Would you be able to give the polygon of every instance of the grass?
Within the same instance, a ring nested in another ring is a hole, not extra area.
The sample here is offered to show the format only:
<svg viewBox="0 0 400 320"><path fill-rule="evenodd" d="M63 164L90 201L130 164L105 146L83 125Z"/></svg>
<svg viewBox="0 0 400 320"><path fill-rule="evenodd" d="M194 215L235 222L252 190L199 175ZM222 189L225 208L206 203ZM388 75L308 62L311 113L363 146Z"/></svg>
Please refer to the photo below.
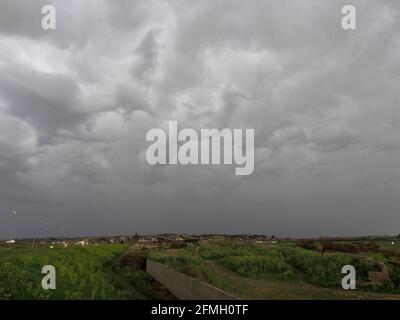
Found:
<svg viewBox="0 0 400 320"><path fill-rule="evenodd" d="M51 250L48 245L40 245L33 249L28 245L18 244L9 249L8 246L0 245L0 299L27 299L31 300L66 299L90 300L95 299L107 300L112 299L158 299L163 297L163 293L147 273L140 269L140 265L132 264L127 266L121 265L121 259L129 249L129 245L101 245L81 247L76 246L67 248L56 246ZM44 276L41 272L43 265L52 265L56 268L57 290L44 290L41 286L41 281Z"/></svg>
<svg viewBox="0 0 400 320"><path fill-rule="evenodd" d="M115 285L112 278L104 269L105 264L122 254L126 247L121 245L113 246L73 247L65 249L58 248L50 249L42 246L35 250L25 246L15 246L11 250L3 248L0 251L0 299L118 299L122 297L122 293ZM43 265L52 265L56 268L57 290L44 290L41 286L41 281L44 276L41 272Z"/></svg>
<svg viewBox="0 0 400 320"><path fill-rule="evenodd" d="M341 270L344 265L350 264L356 266L358 283L367 281L368 271L378 271L377 267L370 261L360 259L353 255L342 253L334 253L324 254L301 248L294 245L271 245L239 244L218 240L201 245L200 256L195 255L195 245L190 245L183 249L172 249L158 250L150 254L150 258L175 268L180 271L197 278L245 299L400 299L400 286L400 269L397 264L391 265L387 259L381 258L389 265L391 280L384 288L370 287L360 287L354 291L346 291L341 288L341 281L343 277Z"/></svg>
<svg viewBox="0 0 400 320"><path fill-rule="evenodd" d="M332 299L336 300L361 299L381 300L390 299L400 299L400 296L385 294L360 291L347 291L329 288L324 288L312 285L299 278L287 280L278 279L272 276L254 277L243 277L213 262L208 262L206 265L210 273L213 273L219 280L219 287L244 299L252 299L283 300L289 299L292 300L328 300Z"/></svg>
<svg viewBox="0 0 400 320"><path fill-rule="evenodd" d="M147 258L166 264L184 273L213 285L244 299L400 299L400 259L398 255L386 255L388 251L399 253L400 243L396 242L393 246L389 240L376 242L380 247L377 252L365 252L355 255L346 253L330 252L322 253L318 250L310 250L299 247L296 243L270 244L239 243L219 236L198 246L190 244L180 249L163 249L141 250L137 247L125 245L104 245L63 248L57 245L51 250L48 245L39 245L33 250L29 244L15 244L11 250L5 245L0 245L0 299L170 299L174 298L145 272L145 262ZM372 260L384 262L389 267L390 282L382 287L361 287L360 283L367 280L369 271L378 271ZM357 290L344 291L341 287L341 268L347 264L355 265L357 272ZM49 264L55 266L57 273L57 290L45 290L41 289L42 267ZM359 254L371 259L359 259Z"/></svg>

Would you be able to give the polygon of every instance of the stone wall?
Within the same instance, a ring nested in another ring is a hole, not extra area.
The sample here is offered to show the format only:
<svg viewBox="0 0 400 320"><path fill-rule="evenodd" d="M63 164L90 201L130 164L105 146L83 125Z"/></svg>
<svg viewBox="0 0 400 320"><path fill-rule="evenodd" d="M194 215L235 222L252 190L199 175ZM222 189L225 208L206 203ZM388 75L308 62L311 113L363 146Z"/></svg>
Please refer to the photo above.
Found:
<svg viewBox="0 0 400 320"><path fill-rule="evenodd" d="M238 298L232 295L201 281L197 280L160 263L147 259L146 270L151 276L166 288L177 298L183 300L238 300Z"/></svg>

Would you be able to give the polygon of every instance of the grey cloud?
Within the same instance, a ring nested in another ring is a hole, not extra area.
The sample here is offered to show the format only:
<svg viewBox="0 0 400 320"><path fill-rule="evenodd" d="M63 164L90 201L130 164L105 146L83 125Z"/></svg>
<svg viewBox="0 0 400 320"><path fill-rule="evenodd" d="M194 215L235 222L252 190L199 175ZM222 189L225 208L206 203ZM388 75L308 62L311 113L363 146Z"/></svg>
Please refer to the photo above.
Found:
<svg viewBox="0 0 400 320"><path fill-rule="evenodd" d="M135 50L138 60L133 66L132 71L133 76L137 77L141 80L149 80L148 78L150 77L156 66L159 48L159 46L156 39L158 32L157 30L149 30L146 34L140 43L139 47Z"/></svg>
<svg viewBox="0 0 400 320"><path fill-rule="evenodd" d="M85 114L79 110L79 103L78 99L79 91L79 87L70 79L61 75L53 75L41 73L34 70L18 70L18 66L14 66L13 69L3 69L0 78L0 95L7 105L7 112L22 119L32 124L40 135L44 142L49 140L56 134L58 129L74 127L81 122L85 121Z"/></svg>
<svg viewBox="0 0 400 320"><path fill-rule="evenodd" d="M41 235L43 220L51 221L51 233L106 234L144 232L192 232L263 233L293 236L343 234L398 233L399 187L399 75L400 57L399 26L400 6L398 1L353 1L358 13L358 30L349 32L342 30L340 26L342 0L328 2L260 0L245 3L239 0L197 1L47 1L57 8L57 31L45 32L40 27L42 1L4 0L0 4L0 211L18 210L20 217L17 228L19 236ZM256 135L256 172L250 177L236 177L232 166L150 166L145 163L146 131L152 128L166 128L167 120L178 120L179 128L254 128ZM0 214L0 238L7 235L7 217Z"/></svg>
<svg viewBox="0 0 400 320"><path fill-rule="evenodd" d="M16 0L4 0L1 5L0 18L0 32L4 34L13 35L25 35L29 37L36 37L43 34L40 23L42 18L41 9L44 5L48 4L48 1L40 0L36 1Z"/></svg>

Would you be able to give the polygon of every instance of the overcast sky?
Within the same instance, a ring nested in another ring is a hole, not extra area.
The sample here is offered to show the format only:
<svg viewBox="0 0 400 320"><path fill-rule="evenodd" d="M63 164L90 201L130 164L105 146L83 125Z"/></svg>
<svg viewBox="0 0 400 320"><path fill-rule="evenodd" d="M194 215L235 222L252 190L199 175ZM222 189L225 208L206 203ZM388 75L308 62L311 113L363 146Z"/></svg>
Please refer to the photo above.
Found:
<svg viewBox="0 0 400 320"><path fill-rule="evenodd" d="M16 236L124 234L173 232L194 233L259 233L281 236L400 234L400 2L396 0L363 1L271 0L169 0L118 1L84 0L43 1L0 0L0 238L10 235L10 210L17 210ZM146 134L150 128L166 127L168 120L177 120L179 128L255 128L255 172L250 176L234 176L234 166L150 166L145 162ZM341 28L341 6L350 3L357 7L357 31L346 31ZM57 30L45 31L41 28L41 7L52 3L57 9Z"/></svg>

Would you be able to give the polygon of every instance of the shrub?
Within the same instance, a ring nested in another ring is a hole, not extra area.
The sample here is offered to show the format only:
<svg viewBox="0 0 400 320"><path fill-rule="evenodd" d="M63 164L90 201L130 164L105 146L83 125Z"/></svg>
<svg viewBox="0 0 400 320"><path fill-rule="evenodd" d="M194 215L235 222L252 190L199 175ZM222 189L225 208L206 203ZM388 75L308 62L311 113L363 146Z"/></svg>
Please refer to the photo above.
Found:
<svg viewBox="0 0 400 320"><path fill-rule="evenodd" d="M318 245L316 245L314 241L310 240L301 240L297 245L302 248L309 250L318 251L319 249Z"/></svg>
<svg viewBox="0 0 400 320"><path fill-rule="evenodd" d="M0 266L0 281L2 290L0 290L0 299L117 299L121 297L120 292L114 285L113 281L110 275L104 271L104 266L122 253L126 247L119 245L109 246L73 247L66 249L57 249L49 251L19 254L12 258ZM57 290L44 290L41 286L42 277L41 270L43 266L49 264L55 266L57 273Z"/></svg>
<svg viewBox="0 0 400 320"><path fill-rule="evenodd" d="M358 243L357 246L359 252L372 252L377 253L381 251L380 247L377 243L373 242L372 242L365 243Z"/></svg>
<svg viewBox="0 0 400 320"><path fill-rule="evenodd" d="M368 271L374 268L369 263L352 256L340 253L329 255L324 255L320 253L300 248L286 248L281 251L285 257L285 261L293 267L303 273L305 280L313 284L324 286L340 286L343 276L341 273L342 267L346 265L354 265L357 271L357 278L360 280L366 280L368 275Z"/></svg>
<svg viewBox="0 0 400 320"><path fill-rule="evenodd" d="M130 251L122 256L120 262L121 266L129 266L144 270L146 267L146 262L147 254L142 252L136 251Z"/></svg>
<svg viewBox="0 0 400 320"><path fill-rule="evenodd" d="M384 256L384 257L389 259L391 258L395 258L400 259L400 253L397 252L393 250L383 250L382 253Z"/></svg>
<svg viewBox="0 0 400 320"><path fill-rule="evenodd" d="M329 251L334 252L340 252L354 254L362 252L364 253L367 252L379 253L380 249L379 245L374 242L362 243L347 244L340 243L328 242L322 244L323 252Z"/></svg>
<svg viewBox="0 0 400 320"><path fill-rule="evenodd" d="M341 244L329 242L325 243L323 243L322 246L323 252L331 251L332 252L337 252L350 253L354 254L359 252L358 248L354 245L350 244Z"/></svg>
<svg viewBox="0 0 400 320"><path fill-rule="evenodd" d="M252 256L249 255L245 256L240 256L228 257L222 260L221 264L227 268L242 275L248 276L255 275L265 275L272 274L281 278L289 278L294 275L293 270L290 265L289 265L277 257L265 256Z"/></svg>

